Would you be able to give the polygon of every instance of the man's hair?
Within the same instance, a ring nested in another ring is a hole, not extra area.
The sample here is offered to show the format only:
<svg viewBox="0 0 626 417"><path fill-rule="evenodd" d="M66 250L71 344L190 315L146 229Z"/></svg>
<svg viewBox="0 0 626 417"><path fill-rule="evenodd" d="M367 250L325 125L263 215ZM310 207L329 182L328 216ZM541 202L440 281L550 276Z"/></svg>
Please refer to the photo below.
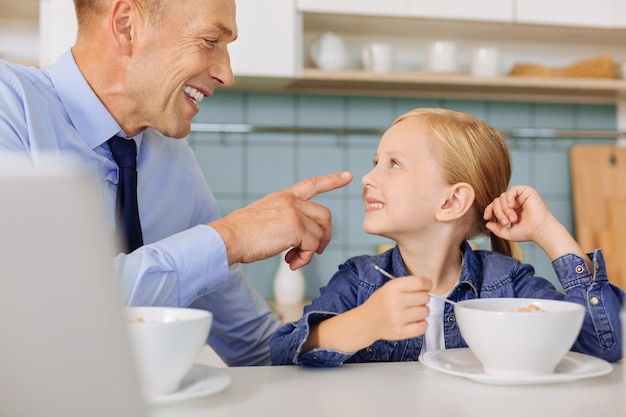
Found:
<svg viewBox="0 0 626 417"><path fill-rule="evenodd" d="M74 0L76 14L79 30L83 27L85 28L90 26L90 22L96 20L106 14L110 0ZM154 25L159 24L166 13L166 9L171 4L165 0L134 0L145 13L149 20Z"/></svg>
<svg viewBox="0 0 626 417"><path fill-rule="evenodd" d="M103 15L106 11L106 7L109 0L74 0L75 7L77 20L79 26L84 25L88 21L94 16Z"/></svg>

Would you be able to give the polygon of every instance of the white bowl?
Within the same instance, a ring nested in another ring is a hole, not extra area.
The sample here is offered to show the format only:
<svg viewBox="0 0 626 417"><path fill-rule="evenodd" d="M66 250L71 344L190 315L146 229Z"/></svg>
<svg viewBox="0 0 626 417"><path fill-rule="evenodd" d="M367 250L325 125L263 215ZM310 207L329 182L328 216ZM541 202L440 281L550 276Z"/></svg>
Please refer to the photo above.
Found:
<svg viewBox="0 0 626 417"><path fill-rule="evenodd" d="M586 309L581 305L575 303L562 301L525 298L480 298L458 302L455 306L455 313L461 334L471 350L482 364L485 374L497 376L523 376L544 375L553 373L556 366L571 348L581 329ZM543 311L533 312L515 311L532 305L538 307Z"/></svg>
<svg viewBox="0 0 626 417"><path fill-rule="evenodd" d="M150 398L171 393L177 390L181 381L194 364L207 340L213 318L211 313L204 310L184 308L154 307L127 307L125 311L128 331L145 397Z"/></svg>

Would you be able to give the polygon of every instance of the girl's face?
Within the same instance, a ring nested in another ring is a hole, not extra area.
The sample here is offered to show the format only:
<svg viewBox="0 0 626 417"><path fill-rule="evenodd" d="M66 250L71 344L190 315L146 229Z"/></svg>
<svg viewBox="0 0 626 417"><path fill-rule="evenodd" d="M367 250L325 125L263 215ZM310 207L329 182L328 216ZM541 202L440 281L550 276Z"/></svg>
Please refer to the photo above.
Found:
<svg viewBox="0 0 626 417"><path fill-rule="evenodd" d="M365 207L365 216L363 227L367 233L384 236L397 242L405 235L415 239L416 233L427 238L435 223L435 212L446 204L446 195L449 185L444 179L441 169L433 154L420 117L410 117L392 126L383 136L375 155L374 168L363 177L363 196Z"/></svg>

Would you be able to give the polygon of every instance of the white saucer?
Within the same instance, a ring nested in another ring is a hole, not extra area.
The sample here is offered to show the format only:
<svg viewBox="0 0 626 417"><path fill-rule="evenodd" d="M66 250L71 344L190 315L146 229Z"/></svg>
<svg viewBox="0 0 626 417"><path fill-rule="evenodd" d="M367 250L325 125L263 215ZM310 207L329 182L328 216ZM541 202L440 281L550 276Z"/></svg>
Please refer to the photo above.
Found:
<svg viewBox="0 0 626 417"><path fill-rule="evenodd" d="M231 376L227 369L222 368L218 368L202 365L194 365L188 373L183 379L178 390L170 394L153 397L147 400L149 404L165 404L210 395L223 390L230 384Z"/></svg>
<svg viewBox="0 0 626 417"><path fill-rule="evenodd" d="M545 384L565 382L604 375L612 371L612 365L601 359L575 352L568 352L556 368L554 373L543 375L519 377L485 375L481 364L468 347L458 349L450 349L427 352L418 359L427 367L445 373L467 378L484 383L502 385L516 385Z"/></svg>

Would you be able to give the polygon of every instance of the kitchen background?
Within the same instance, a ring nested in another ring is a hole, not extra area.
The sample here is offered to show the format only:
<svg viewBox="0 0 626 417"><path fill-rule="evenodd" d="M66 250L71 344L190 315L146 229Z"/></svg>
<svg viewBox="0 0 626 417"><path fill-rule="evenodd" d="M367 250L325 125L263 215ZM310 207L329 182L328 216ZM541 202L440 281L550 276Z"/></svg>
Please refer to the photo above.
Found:
<svg viewBox="0 0 626 417"><path fill-rule="evenodd" d="M333 239L323 255L315 257L311 264L303 268L306 284L306 297L314 297L342 263L350 256L376 253L376 245L388 242L383 238L366 234L361 227L364 211L361 195L361 177L370 169L380 135L358 135L283 133L224 133L194 132L189 139L224 214L253 201L274 190L285 187L307 177L342 170L352 171L355 179L347 188L322 195L315 199L331 208L333 215ZM437 99L299 94L248 93L219 91L213 98L203 100L196 123L237 124L291 128L305 127L359 129L387 129L397 115L416 107L443 107L471 113L499 129L540 128L571 130L614 130L616 126L615 106L603 104L573 104ZM564 225L574 234L568 150L573 143L614 143L614 140L553 138L532 138L511 138L507 140L512 152L513 172L512 184L530 184L541 192L550 208ZM273 297L273 280L280 259L274 258L245 266L252 283L267 298ZM529 262L534 264L538 273L558 285L548 259L534 244L524 244L523 248ZM477 244L483 248L489 241L477 240Z"/></svg>
<svg viewBox="0 0 626 417"><path fill-rule="evenodd" d="M307 177L342 170L352 170L355 179L350 186L315 198L333 211L333 239L326 251L303 270L307 297L311 299L350 255L373 254L385 239L362 232L363 210L360 178L370 169L380 134L400 114L415 107L434 106L469 112L502 130L537 129L526 135L506 135L513 157L513 184L529 184L539 189L552 211L571 232L576 234L569 157L570 146L580 143L615 144L617 137L586 135L579 132L626 132L626 86L621 68L626 56L626 1L618 0L405 0L237 0L239 39L230 48L237 82L233 89L217 91L214 97L204 100L188 139L225 214L276 190ZM71 45L75 31L72 0L0 0L0 57L29 65L48 65ZM320 65L309 52L324 33L335 32L345 41L347 62L340 70ZM394 54L391 72L375 74L362 70L361 49L375 41L392 45ZM439 40L453 41L457 47L458 68L450 73L427 73L430 45ZM244 266L253 285L267 298L273 298L273 279L279 264L279 257ZM500 74L477 78L470 73L471 51L479 47L496 48L500 54ZM558 285L547 257L533 244L523 244L526 259L534 264L538 273ZM516 63L528 63L524 70L540 71L542 76L513 77L508 74ZM567 67L574 70L573 79L553 75ZM552 129L580 133L551 137ZM260 127L248 132L236 126ZM486 240L476 240L477 246L486 247ZM607 58L611 66L607 78Z"/></svg>

